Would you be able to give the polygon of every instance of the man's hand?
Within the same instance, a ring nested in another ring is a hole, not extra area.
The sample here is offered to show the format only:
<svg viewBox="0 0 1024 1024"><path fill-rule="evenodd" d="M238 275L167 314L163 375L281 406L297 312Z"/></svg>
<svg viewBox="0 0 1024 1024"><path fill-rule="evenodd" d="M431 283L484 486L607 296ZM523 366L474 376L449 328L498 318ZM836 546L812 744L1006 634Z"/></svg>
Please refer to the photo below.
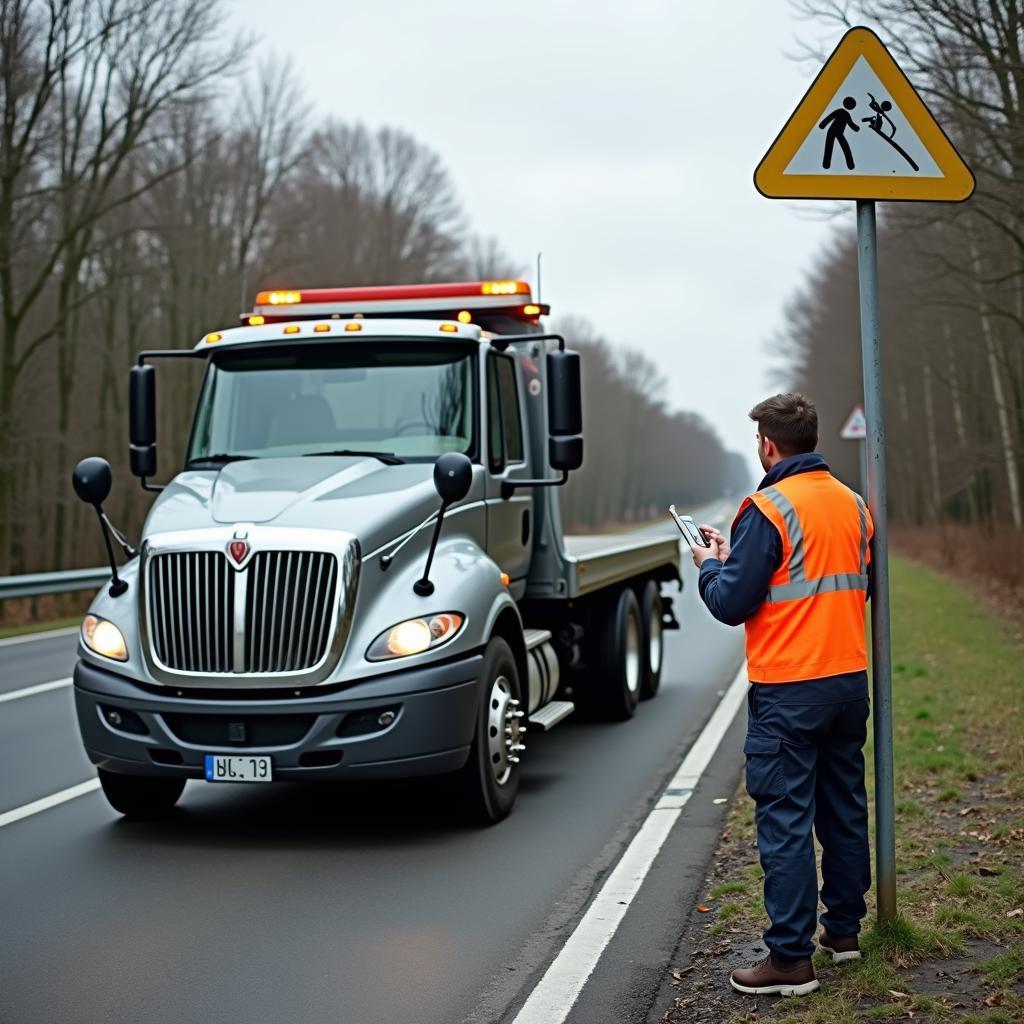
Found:
<svg viewBox="0 0 1024 1024"><path fill-rule="evenodd" d="M701 524L699 528L710 541L717 542L719 553L719 559L724 562L729 556L731 550L728 542L724 535L713 526L706 524Z"/></svg>
<svg viewBox="0 0 1024 1024"><path fill-rule="evenodd" d="M699 569L705 561L711 558L721 559L720 547L717 541L708 534L710 545L706 547L691 542L690 547L694 563Z"/></svg>

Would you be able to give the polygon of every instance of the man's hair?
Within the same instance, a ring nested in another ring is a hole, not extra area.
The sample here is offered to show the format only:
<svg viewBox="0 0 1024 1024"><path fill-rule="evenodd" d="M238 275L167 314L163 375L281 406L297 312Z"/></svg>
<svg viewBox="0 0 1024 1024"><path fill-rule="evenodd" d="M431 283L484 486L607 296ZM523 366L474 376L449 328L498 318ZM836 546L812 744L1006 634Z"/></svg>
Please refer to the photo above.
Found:
<svg viewBox="0 0 1024 1024"><path fill-rule="evenodd" d="M757 404L749 413L749 418L757 423L760 436L772 439L781 455L787 456L815 451L818 440L818 417L814 402L800 393L784 393L776 395Z"/></svg>

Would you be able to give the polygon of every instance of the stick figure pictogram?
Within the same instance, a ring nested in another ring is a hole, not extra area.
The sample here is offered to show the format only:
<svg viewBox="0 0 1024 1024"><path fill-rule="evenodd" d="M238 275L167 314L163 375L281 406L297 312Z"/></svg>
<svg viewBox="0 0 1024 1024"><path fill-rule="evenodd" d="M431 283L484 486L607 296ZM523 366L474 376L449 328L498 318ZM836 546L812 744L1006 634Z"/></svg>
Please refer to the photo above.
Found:
<svg viewBox="0 0 1024 1024"><path fill-rule="evenodd" d="M824 154L822 163L823 169L830 170L834 146L838 143L843 153L848 170L854 170L855 166L852 152L844 134L848 128L855 132L859 132L859 128L848 112L856 107L856 101L853 97L847 96L842 100L842 107L831 112L819 123L819 129L827 129L826 134Z"/></svg>

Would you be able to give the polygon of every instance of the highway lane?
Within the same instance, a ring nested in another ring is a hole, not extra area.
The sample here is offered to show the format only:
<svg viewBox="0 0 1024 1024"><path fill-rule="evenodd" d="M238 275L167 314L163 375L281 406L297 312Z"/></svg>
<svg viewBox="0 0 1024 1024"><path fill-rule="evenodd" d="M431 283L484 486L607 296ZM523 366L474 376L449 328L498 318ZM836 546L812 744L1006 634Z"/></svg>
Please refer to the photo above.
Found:
<svg viewBox="0 0 1024 1024"><path fill-rule="evenodd" d="M26 636L0 641L0 695L30 686L69 676L78 640L76 630L69 633L61 631L60 635L33 637Z"/></svg>
<svg viewBox="0 0 1024 1024"><path fill-rule="evenodd" d="M494 993L513 995L552 957L600 878L628 841L658 790L706 721L741 660L741 636L712 622L698 603L692 565L686 566L687 588L679 603L684 631L668 635L662 692L629 723L611 725L570 719L545 736L529 734L520 801L509 820L491 829L467 829L444 792L424 785L219 787L190 783L176 816L160 825L122 822L96 793L0 829L1 1019L30 1024L37 1021L372 1022L398 1020L411 1024L495 1019ZM0 778L21 780L0 795L0 810L89 777L69 710L70 691L62 690L0 704ZM7 677L9 656L17 650L23 686L40 680L22 656L31 644L0 650L0 676ZM67 674L70 660L54 667L48 641L38 641L52 679Z"/></svg>

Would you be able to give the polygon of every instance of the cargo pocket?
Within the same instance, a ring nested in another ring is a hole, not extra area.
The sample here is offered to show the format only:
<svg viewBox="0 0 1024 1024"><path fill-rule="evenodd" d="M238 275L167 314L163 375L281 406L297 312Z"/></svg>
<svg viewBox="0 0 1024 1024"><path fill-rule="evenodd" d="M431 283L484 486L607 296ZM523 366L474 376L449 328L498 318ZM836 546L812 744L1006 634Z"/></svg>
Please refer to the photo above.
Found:
<svg viewBox="0 0 1024 1024"><path fill-rule="evenodd" d="M758 804L768 802L783 795L785 789L781 756L781 739L770 735L754 733L748 734L745 740L743 750L746 757L746 770L747 792Z"/></svg>

